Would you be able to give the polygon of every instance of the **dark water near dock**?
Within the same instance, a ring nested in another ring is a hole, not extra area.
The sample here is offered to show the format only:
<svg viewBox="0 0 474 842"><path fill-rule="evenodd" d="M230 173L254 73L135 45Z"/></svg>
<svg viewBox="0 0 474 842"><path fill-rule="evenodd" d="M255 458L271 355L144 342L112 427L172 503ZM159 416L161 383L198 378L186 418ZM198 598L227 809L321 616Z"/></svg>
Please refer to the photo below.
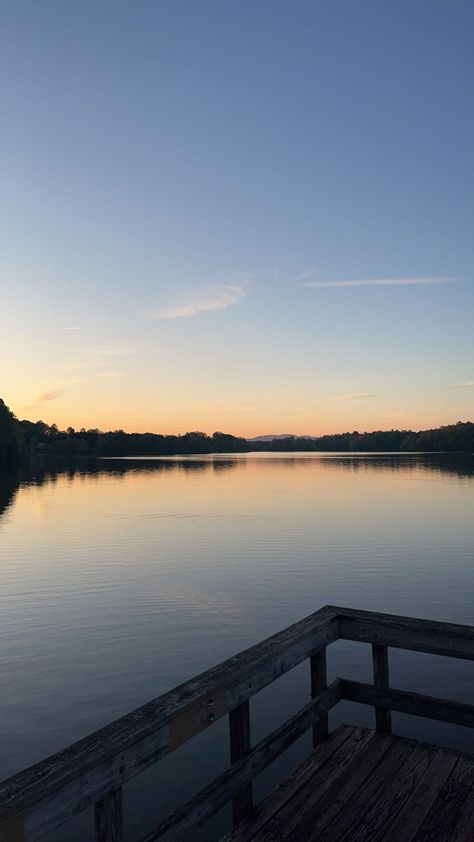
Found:
<svg viewBox="0 0 474 842"><path fill-rule="evenodd" d="M417 455L249 454L167 459L110 460L73 466L45 465L21 474L0 473L0 665L1 779L33 763L208 667L279 630L328 603L474 625L474 457ZM223 720L125 788L125 809L132 838L136 838L228 765L227 723ZM391 684L396 687L474 703L474 664L391 650ZM307 662L250 701L254 742L306 703L310 687ZM474 751L474 731L393 714L394 731ZM337 642L328 651L329 674L371 681L370 646ZM372 710L339 705L332 720L372 724ZM306 737L277 766L282 773L307 750ZM87 839L88 815L68 835L68 839ZM274 769L262 774L257 793L276 780ZM201 838L209 838L223 826L217 821Z"/></svg>

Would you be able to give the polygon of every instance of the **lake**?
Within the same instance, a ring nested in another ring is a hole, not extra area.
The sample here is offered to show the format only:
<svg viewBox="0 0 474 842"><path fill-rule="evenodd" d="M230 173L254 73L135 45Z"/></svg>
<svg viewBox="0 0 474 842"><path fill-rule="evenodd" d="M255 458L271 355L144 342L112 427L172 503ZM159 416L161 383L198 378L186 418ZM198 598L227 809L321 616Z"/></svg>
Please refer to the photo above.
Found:
<svg viewBox="0 0 474 842"><path fill-rule="evenodd" d="M154 459L115 459L69 466L44 464L18 473L0 473L0 666L1 778L8 776L231 655L298 620L327 603L474 624L474 457L440 455L277 453ZM227 722L222 721L125 787L126 826L134 839L228 765ZM396 687L472 702L474 698L474 664L391 650L391 683ZM306 662L251 700L253 740L259 739L308 700L310 671ZM394 714L394 730L407 735L474 751L474 734L462 728ZM338 642L328 650L329 675L371 680L370 646ZM265 792L309 747L306 736L258 780L257 792ZM331 720L372 724L372 710L348 704L338 707ZM72 822L68 840L86 839L92 822L89 813ZM224 810L203 833L202 839L213 839L224 827L229 815ZM64 839L64 829L50 839Z"/></svg>

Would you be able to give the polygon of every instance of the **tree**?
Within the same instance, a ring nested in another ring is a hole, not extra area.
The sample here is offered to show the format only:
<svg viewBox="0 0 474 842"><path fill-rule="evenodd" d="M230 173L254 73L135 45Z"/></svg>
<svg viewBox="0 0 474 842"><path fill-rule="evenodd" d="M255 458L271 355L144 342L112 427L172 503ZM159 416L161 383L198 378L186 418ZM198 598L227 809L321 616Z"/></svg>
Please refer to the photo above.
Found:
<svg viewBox="0 0 474 842"><path fill-rule="evenodd" d="M5 462L13 464L20 460L23 450L23 437L19 422L0 397L0 462Z"/></svg>

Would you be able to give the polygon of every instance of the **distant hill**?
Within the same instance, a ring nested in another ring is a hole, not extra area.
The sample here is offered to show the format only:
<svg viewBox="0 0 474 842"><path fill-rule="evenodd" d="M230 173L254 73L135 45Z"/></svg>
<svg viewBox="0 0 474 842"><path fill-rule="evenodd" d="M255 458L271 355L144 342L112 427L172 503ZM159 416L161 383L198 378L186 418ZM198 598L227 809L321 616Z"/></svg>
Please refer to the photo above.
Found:
<svg viewBox="0 0 474 842"><path fill-rule="evenodd" d="M295 434L288 433L286 434L280 434L270 435L272 434L256 436L251 438L247 438L247 441L253 442L264 441L269 441L297 437L293 435Z"/></svg>
<svg viewBox="0 0 474 842"><path fill-rule="evenodd" d="M309 435L299 436L295 434L288 433L286 434L270 435L272 434L258 436L245 439L249 442L269 442L277 440L292 439L316 440L317 437Z"/></svg>

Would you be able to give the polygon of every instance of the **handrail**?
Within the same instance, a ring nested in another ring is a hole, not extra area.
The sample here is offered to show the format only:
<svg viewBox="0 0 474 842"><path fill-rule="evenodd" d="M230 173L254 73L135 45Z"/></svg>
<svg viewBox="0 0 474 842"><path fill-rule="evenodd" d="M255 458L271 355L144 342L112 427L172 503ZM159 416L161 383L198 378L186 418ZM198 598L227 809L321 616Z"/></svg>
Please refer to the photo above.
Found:
<svg viewBox="0 0 474 842"><path fill-rule="evenodd" d="M341 698L375 706L377 731L391 731L391 709L474 727L474 707L389 688L388 646L474 661L474 627L365 611L342 607L326 606L310 616L207 671L26 770L0 784L0 839L4 842L33 842L88 806L95 805L96 842L113 842L122 838L121 795L123 784L227 714L230 722L231 767L149 836L147 840L179 838L182 832L201 823L231 798L235 823L252 810L252 778L307 728L313 727L313 745L325 739L328 733L327 713ZM248 699L308 657L310 661L311 701L306 707L259 744L251 748ZM338 679L327 689L326 670L326 647L338 639L372 643L374 685Z"/></svg>
<svg viewBox="0 0 474 842"><path fill-rule="evenodd" d="M469 660L474 660L474 627L463 625L354 609L342 607L329 606L338 617L340 639L379 644L396 648Z"/></svg>
<svg viewBox="0 0 474 842"><path fill-rule="evenodd" d="M328 688L323 691L296 714L262 740L257 745L210 784L202 790L176 813L161 823L159 827L145 837L141 842L174 842L188 832L204 823L247 783L251 781L315 723L321 719L341 699L340 680L336 679Z"/></svg>
<svg viewBox="0 0 474 842"><path fill-rule="evenodd" d="M337 638L337 620L332 610L324 608L262 642L227 660L35 765L0 784L0 837L1 841L20 838L30 841L39 838L91 804L122 787L124 783L202 731L279 677ZM41 807L47 802L47 810Z"/></svg>

